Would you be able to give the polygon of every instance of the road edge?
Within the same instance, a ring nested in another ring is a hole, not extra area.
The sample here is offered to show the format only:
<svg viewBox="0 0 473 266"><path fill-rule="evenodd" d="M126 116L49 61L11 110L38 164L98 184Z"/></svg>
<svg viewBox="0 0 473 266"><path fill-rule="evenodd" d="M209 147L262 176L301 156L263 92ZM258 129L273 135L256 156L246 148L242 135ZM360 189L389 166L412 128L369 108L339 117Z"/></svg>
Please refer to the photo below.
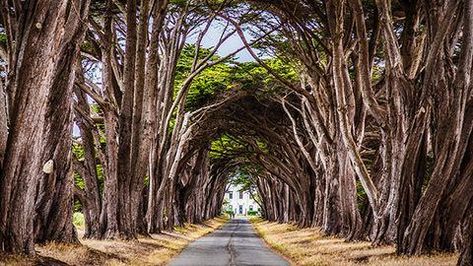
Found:
<svg viewBox="0 0 473 266"><path fill-rule="evenodd" d="M284 258L291 266L295 266L298 265L293 259L279 250L275 248L269 243L267 241L262 234L255 225L255 223L260 221L264 221L264 219L260 217L252 217L248 219L248 220L259 238L260 238L265 246L270 250Z"/></svg>

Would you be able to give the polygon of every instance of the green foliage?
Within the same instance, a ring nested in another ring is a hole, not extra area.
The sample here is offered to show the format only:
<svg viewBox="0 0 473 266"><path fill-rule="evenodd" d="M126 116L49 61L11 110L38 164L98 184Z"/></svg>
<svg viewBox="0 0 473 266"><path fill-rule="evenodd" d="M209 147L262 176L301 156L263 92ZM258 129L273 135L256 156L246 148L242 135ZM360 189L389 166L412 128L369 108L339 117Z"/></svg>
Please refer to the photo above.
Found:
<svg viewBox="0 0 473 266"><path fill-rule="evenodd" d="M75 157L79 160L84 160L84 150L82 146L76 143L74 143L72 147L72 151ZM75 186L79 188L79 189L83 189L85 188L85 184L83 178L76 172L74 172L73 177ZM82 206L79 200L74 200L74 205L73 207L74 211L80 211L82 210Z"/></svg>
<svg viewBox="0 0 473 266"><path fill-rule="evenodd" d="M7 44L7 37L6 33L0 33L0 44L4 46L8 45Z"/></svg>
<svg viewBox="0 0 473 266"><path fill-rule="evenodd" d="M72 147L72 150L73 154L78 158L76 159L83 160L84 158L84 150L82 146L76 143L74 143Z"/></svg>
<svg viewBox="0 0 473 266"><path fill-rule="evenodd" d="M92 112L97 114L102 113L102 112L99 105L94 103L95 104L90 104L90 108Z"/></svg>
<svg viewBox="0 0 473 266"><path fill-rule="evenodd" d="M234 62L232 58L226 61L207 68L194 78L190 86L186 99L186 110L195 110L213 101L218 94L233 89L247 90L252 92L257 91L268 93L278 93L285 89L265 68L254 62L240 63ZM183 49L176 66L175 85L175 97L187 78L190 76L195 54L195 46L188 44ZM291 82L297 82L298 78L297 67L291 63L284 62L280 59L266 59L265 62L272 70L285 79ZM200 48L199 53L199 61L210 55L211 49ZM213 55L210 61L215 61L221 58L217 55Z"/></svg>
<svg viewBox="0 0 473 266"><path fill-rule="evenodd" d="M265 82L268 78L266 70L258 64L254 62L249 62L245 63L238 64L233 70L232 75L232 81L239 84L240 88L244 90L252 90L264 88Z"/></svg>
<svg viewBox="0 0 473 266"><path fill-rule="evenodd" d="M100 164L96 164L96 169L100 193L102 193L104 185L104 175L103 166ZM85 160L83 147L80 144L74 143L72 147L72 151L75 157L80 161L81 161ZM83 178L78 172L74 172L73 176L74 180L74 185L78 188L82 190L86 190L85 183L85 182ZM82 206L81 202L77 199L75 199L73 208L75 212L83 211L82 210ZM105 139L103 139L104 145L105 143Z"/></svg>
<svg viewBox="0 0 473 266"><path fill-rule="evenodd" d="M89 40L84 40L83 44L82 42L80 46L81 51L82 51L93 54L94 52L95 47L93 45Z"/></svg>
<svg viewBox="0 0 473 266"><path fill-rule="evenodd" d="M357 196L358 200L357 199L358 204L358 208L361 210L364 210L369 207L368 204L368 199L365 191L360 181L357 180L356 183Z"/></svg>
<svg viewBox="0 0 473 266"><path fill-rule="evenodd" d="M254 216L258 215L258 212L254 210L250 210L252 211L248 211L247 214L249 216Z"/></svg>
<svg viewBox="0 0 473 266"><path fill-rule="evenodd" d="M74 182L77 187L81 189L84 189L85 188L85 184L83 179L76 171L74 174Z"/></svg>
<svg viewBox="0 0 473 266"><path fill-rule="evenodd" d="M210 156L211 159L221 158L226 156L230 156L233 154L237 153L245 147L240 143L236 141L233 137L227 134L225 134L216 140L212 141L211 145Z"/></svg>
<svg viewBox="0 0 473 266"><path fill-rule="evenodd" d="M212 100L217 93L222 92L230 88L231 88L231 68L227 65L223 64L219 64L203 71L200 75L196 77L191 86L186 102L189 109L196 109L203 106Z"/></svg>
<svg viewBox="0 0 473 266"><path fill-rule="evenodd" d="M282 60L278 59L268 59L270 60L265 60L267 65L282 77L289 81L296 81L298 78L298 74L296 70L296 66L292 64L289 62L283 62ZM272 82L274 79L273 77L268 74L269 77Z"/></svg>
<svg viewBox="0 0 473 266"><path fill-rule="evenodd" d="M233 70L232 75L232 82L240 85L241 89L253 91L258 90L265 93L278 93L286 89L263 67L255 62L239 63ZM296 82L298 79L297 67L290 63L281 61L281 59L272 58L264 60L265 64L280 76L290 82Z"/></svg>
<svg viewBox="0 0 473 266"><path fill-rule="evenodd" d="M186 5L188 1L186 0L172 0L169 2L171 5L184 6Z"/></svg>
<svg viewBox="0 0 473 266"><path fill-rule="evenodd" d="M194 110L207 104L213 99L215 95L228 89L231 88L231 79L232 67L227 63L220 63L205 69L198 75L193 80L190 86L186 99L186 109L190 110ZM195 46L193 45L187 44L182 51L176 66L175 85L175 95L176 97L183 84L191 74L192 66L195 54ZM210 55L211 51L210 49L200 48L199 53L199 61ZM219 60L220 56L213 55L210 60L212 61Z"/></svg>
<svg viewBox="0 0 473 266"><path fill-rule="evenodd" d="M74 212L73 215L73 223L76 228L83 229L85 225L85 219L83 213L79 212Z"/></svg>
<svg viewBox="0 0 473 266"><path fill-rule="evenodd" d="M246 170L244 166L240 167L239 167L236 172L231 181L232 184L241 186L241 190L239 191L246 191L250 190L253 183L251 177L252 179L252 175L248 172L244 170Z"/></svg>
<svg viewBox="0 0 473 266"><path fill-rule="evenodd" d="M75 212L81 212L83 209L82 203L77 199L74 199L73 210Z"/></svg>
<svg viewBox="0 0 473 266"><path fill-rule="evenodd" d="M229 181L232 184L240 187L240 192L248 192L253 199L257 202L261 202L259 194L258 194L256 185L254 181L253 177L256 176L261 169L259 166L249 163L242 163L230 174L231 178Z"/></svg>

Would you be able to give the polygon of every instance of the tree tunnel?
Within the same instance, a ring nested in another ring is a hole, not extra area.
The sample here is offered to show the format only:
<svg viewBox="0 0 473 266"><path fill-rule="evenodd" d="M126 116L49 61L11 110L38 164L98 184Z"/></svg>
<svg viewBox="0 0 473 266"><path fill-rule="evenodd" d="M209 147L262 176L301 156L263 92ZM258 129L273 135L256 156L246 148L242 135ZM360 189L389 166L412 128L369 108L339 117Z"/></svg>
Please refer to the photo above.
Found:
<svg viewBox="0 0 473 266"><path fill-rule="evenodd" d="M264 218L281 222L296 222L300 227L318 226L327 234L342 236L349 240L370 240L374 245L393 244L399 254L414 255L432 251L461 251L460 264L471 265L473 260L473 89L471 80L473 59L473 0L378 0L372 1L350 0L207 1L127 0L46 0L42 1L2 1L0 20L0 246L4 252L35 254L34 244L52 241L74 243L79 241L71 220L73 211L83 213L85 220L85 238L134 240L139 236L157 233L187 222L197 223L220 214L228 176L242 170L259 194Z"/></svg>

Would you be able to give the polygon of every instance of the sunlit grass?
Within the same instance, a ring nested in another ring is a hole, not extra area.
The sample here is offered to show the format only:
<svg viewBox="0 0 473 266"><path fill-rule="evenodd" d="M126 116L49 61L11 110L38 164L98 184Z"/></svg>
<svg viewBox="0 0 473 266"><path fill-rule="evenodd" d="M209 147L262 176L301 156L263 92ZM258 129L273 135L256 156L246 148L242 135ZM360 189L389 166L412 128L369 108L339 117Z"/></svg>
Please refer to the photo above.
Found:
<svg viewBox="0 0 473 266"><path fill-rule="evenodd" d="M291 260L293 265L391 265L455 265L458 255L453 253L438 253L429 255L409 257L396 256L394 246L382 246L376 247L372 246L370 242L363 241L353 242L347 242L341 238L325 236L318 228L299 228L295 225L289 224L281 224L272 222L268 222L258 218L250 220L258 233L266 242L270 246L275 250Z"/></svg>
<svg viewBox="0 0 473 266"><path fill-rule="evenodd" d="M84 230L85 225L85 221L84 216L81 212L74 212L73 217L73 223L76 228L82 230Z"/></svg>

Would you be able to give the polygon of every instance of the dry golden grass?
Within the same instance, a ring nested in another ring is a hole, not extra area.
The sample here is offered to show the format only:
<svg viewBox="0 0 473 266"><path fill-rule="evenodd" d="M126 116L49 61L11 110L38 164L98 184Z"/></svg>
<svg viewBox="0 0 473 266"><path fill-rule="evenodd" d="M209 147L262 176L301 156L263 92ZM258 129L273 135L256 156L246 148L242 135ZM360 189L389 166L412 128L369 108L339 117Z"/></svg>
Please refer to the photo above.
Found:
<svg viewBox="0 0 473 266"><path fill-rule="evenodd" d="M252 223L259 235L265 240L267 244L290 260L293 265L376 265L407 265L411 266L418 265L433 265L437 266L444 265L455 265L458 257L457 254L449 253L440 253L429 255L410 257L396 256L394 246L389 246L373 247L370 242L361 241L359 242L345 242L344 239L324 236L322 232L316 228L307 228L301 229L294 225L269 222L257 218L251 220Z"/></svg>
<svg viewBox="0 0 473 266"><path fill-rule="evenodd" d="M38 265L38 263L45 265L108 265L112 266L119 265L163 265L167 263L192 241L213 231L225 223L228 220L224 218L216 218L199 225L188 224L184 227L176 228L175 232L169 232L152 235L152 238L140 238L136 241L117 241L81 240L82 245L68 245L52 243L42 246L37 247L37 256L33 258L29 257L15 256L2 256L0 253L0 265Z"/></svg>

